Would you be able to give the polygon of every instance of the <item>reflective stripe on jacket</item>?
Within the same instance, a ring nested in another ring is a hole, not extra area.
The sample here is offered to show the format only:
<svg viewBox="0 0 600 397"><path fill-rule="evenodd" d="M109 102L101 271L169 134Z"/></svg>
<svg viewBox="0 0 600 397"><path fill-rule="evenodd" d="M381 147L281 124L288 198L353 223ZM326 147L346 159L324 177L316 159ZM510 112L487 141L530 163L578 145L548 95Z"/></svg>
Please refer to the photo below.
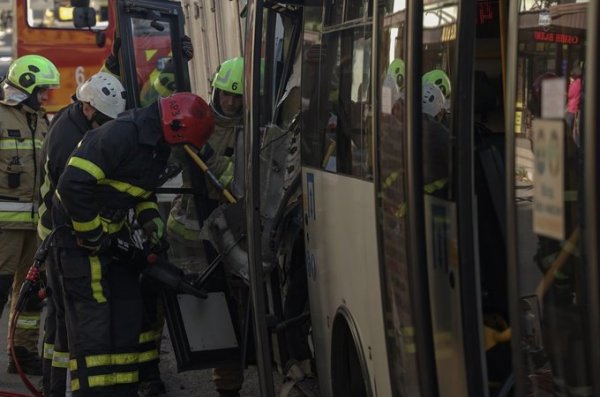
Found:
<svg viewBox="0 0 600 397"><path fill-rule="evenodd" d="M58 184L56 193L62 205L71 219L54 219L55 222L71 222L76 234L81 238L92 238L101 234L102 226L101 214L117 210L135 209L140 225L159 215L154 191L158 186L158 176L166 166L170 151L169 145L164 141L159 116L158 105L155 103L146 108L131 110L114 121L110 121L86 135L72 154ZM64 211L53 211L53 215L64 216Z"/></svg>
<svg viewBox="0 0 600 397"><path fill-rule="evenodd" d="M13 106L0 105L0 228L35 230L37 222L37 190L39 174L41 169L41 149L44 137L48 130L48 124L44 110L35 111L25 105ZM23 204L15 207L15 203Z"/></svg>
<svg viewBox="0 0 600 397"><path fill-rule="evenodd" d="M52 200L58 180L65 168L70 155L77 145L81 140L86 132L92 128L91 124L84 116L81 102L75 102L62 109L53 119L49 131L42 148L42 157L44 160L44 166L41 171L40 204L39 212L38 235L42 240L53 228L51 214Z"/></svg>

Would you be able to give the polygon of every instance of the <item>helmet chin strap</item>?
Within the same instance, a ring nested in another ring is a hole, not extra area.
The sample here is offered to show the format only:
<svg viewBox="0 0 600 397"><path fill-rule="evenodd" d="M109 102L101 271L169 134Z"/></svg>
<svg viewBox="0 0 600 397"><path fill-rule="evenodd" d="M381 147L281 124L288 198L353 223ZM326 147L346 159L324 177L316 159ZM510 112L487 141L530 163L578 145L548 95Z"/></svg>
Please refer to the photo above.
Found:
<svg viewBox="0 0 600 397"><path fill-rule="evenodd" d="M93 114L90 121L93 122L95 121L98 125L101 125L113 119L97 110L93 113Z"/></svg>
<svg viewBox="0 0 600 397"><path fill-rule="evenodd" d="M41 107L41 103L38 98L38 89L36 88L31 95L24 100L23 103L34 110L38 111Z"/></svg>

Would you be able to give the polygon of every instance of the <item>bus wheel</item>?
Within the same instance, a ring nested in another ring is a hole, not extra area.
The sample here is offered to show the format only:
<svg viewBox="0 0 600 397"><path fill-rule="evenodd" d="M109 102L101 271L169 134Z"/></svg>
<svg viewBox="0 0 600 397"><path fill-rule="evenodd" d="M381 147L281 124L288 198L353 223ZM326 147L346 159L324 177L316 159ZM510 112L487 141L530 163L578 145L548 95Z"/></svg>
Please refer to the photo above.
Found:
<svg viewBox="0 0 600 397"><path fill-rule="evenodd" d="M366 362L354 323L347 309L342 308L337 314L333 324L332 334L331 361L332 390L334 397L364 397L371 396L368 372Z"/></svg>

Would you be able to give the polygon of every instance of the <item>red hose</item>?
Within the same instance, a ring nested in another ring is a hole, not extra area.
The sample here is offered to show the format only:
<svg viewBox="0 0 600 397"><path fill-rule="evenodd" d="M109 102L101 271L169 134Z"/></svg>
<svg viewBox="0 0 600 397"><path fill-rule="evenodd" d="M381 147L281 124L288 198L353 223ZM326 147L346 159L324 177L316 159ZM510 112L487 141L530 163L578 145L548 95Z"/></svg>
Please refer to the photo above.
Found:
<svg viewBox="0 0 600 397"><path fill-rule="evenodd" d="M15 364L18 373L21 379L25 385L34 397L43 397L43 394L38 390L35 387L29 380L23 371L20 365L16 355L14 343L14 335L16 328L18 318L21 314L20 311L15 311L10 325L9 332L9 346L10 352ZM0 397L31 397L31 396L19 393L7 391L0 391Z"/></svg>

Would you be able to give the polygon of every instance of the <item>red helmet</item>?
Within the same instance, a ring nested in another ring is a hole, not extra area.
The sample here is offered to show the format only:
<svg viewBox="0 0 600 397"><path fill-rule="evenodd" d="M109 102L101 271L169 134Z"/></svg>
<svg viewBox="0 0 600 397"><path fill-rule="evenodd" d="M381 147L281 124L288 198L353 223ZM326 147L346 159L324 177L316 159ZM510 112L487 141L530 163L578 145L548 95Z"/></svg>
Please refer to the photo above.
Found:
<svg viewBox="0 0 600 397"><path fill-rule="evenodd" d="M181 92L159 99L159 109L162 122L163 135L167 143L172 144L190 144L199 149L204 145L214 130L214 120L212 112L208 104L200 97L194 94L185 92Z"/></svg>

